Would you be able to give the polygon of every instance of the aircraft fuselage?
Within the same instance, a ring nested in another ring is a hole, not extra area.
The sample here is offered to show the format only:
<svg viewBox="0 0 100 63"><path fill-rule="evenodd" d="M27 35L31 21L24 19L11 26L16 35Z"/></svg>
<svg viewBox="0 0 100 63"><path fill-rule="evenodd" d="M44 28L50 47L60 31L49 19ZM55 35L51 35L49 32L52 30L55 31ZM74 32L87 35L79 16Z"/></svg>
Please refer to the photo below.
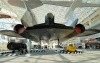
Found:
<svg viewBox="0 0 100 63"><path fill-rule="evenodd" d="M60 41L64 41L65 40L73 37L74 36L78 35L80 33L84 32L85 30L84 26L80 24L77 24L75 27L71 26L67 26L63 24L55 23L54 22L54 17L52 13L48 13L46 17L45 18L45 23L34 25L30 27L28 27L25 29L24 30L24 26L20 24L16 25L14 29L15 31L16 32L20 35L24 37L25 38L30 39L35 41L44 40L54 40L59 39Z"/></svg>
<svg viewBox="0 0 100 63"><path fill-rule="evenodd" d="M29 39L31 38L31 39L36 39L38 41L40 37L40 39L43 39L43 40L55 40L55 39L58 39L58 38L61 39L67 36L67 35L69 35L70 33L74 32L74 30L73 27L69 27L61 24L57 24L57 23L55 23L51 25L47 25L44 22L43 24L34 25L33 27L27 27L24 32L20 35L24 37ZM33 37L33 38L32 38Z"/></svg>

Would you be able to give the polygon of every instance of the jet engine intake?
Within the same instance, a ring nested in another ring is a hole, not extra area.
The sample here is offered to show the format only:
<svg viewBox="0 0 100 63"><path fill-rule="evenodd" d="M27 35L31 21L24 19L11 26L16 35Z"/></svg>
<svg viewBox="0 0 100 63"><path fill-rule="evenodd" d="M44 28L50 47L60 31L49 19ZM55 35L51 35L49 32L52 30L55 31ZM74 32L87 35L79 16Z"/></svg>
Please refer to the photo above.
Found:
<svg viewBox="0 0 100 63"><path fill-rule="evenodd" d="M18 24L14 27L14 31L19 34L21 34L25 29L23 25L19 24Z"/></svg>
<svg viewBox="0 0 100 63"><path fill-rule="evenodd" d="M77 24L75 27L75 31L78 33L83 33L85 31L85 27L81 24Z"/></svg>

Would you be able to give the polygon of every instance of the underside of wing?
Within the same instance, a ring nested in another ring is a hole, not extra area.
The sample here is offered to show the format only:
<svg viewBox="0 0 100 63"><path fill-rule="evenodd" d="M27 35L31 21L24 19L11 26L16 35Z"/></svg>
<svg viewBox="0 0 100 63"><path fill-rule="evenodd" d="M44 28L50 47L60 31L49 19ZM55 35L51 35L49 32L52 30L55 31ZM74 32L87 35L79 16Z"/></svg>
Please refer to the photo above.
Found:
<svg viewBox="0 0 100 63"><path fill-rule="evenodd" d="M88 3L82 3L81 5L81 2L79 7L100 7L100 4L96 4Z"/></svg>
<svg viewBox="0 0 100 63"><path fill-rule="evenodd" d="M74 1L42 1L43 4L55 5L67 7L70 7L73 2ZM83 3L82 0L77 0L75 3L77 4L74 6L79 7L100 7L100 4L96 4L88 3Z"/></svg>
<svg viewBox="0 0 100 63"><path fill-rule="evenodd" d="M96 29L90 29L88 30L87 30L81 34L78 35L78 37L85 36L94 35L92 34L100 33L100 30Z"/></svg>
<svg viewBox="0 0 100 63"><path fill-rule="evenodd" d="M39 0L8 0L8 3L12 4L11 5L20 7L25 8L25 6L23 2L24 1L25 1L30 5L28 6L32 9L40 6L43 5L41 1Z"/></svg>
<svg viewBox="0 0 100 63"><path fill-rule="evenodd" d="M42 1L43 4L56 5L61 6L70 7L70 5L74 2L70 1Z"/></svg>
<svg viewBox="0 0 100 63"><path fill-rule="evenodd" d="M11 30L0 30L0 34L12 37L16 37L23 38L23 37Z"/></svg>

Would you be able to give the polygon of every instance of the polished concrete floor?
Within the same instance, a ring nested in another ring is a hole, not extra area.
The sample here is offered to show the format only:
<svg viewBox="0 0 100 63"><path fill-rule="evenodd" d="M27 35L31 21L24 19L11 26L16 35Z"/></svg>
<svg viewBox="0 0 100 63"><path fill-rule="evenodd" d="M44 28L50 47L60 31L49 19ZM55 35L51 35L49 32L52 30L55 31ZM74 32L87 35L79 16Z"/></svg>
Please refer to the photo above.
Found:
<svg viewBox="0 0 100 63"><path fill-rule="evenodd" d="M65 54L57 53L52 50L48 50L45 52L41 52L43 53L38 52L36 53L32 53L30 57L25 56L27 55L13 56L1 56L0 59L0 63L100 63L100 51L95 50L97 51L92 50L86 51L85 49L84 53L80 54Z"/></svg>

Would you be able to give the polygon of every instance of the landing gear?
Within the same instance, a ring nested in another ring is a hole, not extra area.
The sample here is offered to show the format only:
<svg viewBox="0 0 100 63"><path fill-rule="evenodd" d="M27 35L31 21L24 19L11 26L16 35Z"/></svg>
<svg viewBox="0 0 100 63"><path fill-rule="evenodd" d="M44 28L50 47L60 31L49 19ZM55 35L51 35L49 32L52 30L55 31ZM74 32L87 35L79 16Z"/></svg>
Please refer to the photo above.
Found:
<svg viewBox="0 0 100 63"><path fill-rule="evenodd" d="M60 42L58 37L58 48L60 48Z"/></svg>
<svg viewBox="0 0 100 63"><path fill-rule="evenodd" d="M46 51L42 48L41 37L40 37L38 41L39 41L38 46L37 48L39 48L32 51L34 52L44 52Z"/></svg>
<svg viewBox="0 0 100 63"><path fill-rule="evenodd" d="M58 43L56 51L57 52L59 53L63 51L63 47L61 45L60 47L60 42L59 38L56 40L58 40L57 44Z"/></svg>
<svg viewBox="0 0 100 63"><path fill-rule="evenodd" d="M38 45L38 49L42 49L41 46L41 38L40 36L38 43L39 41Z"/></svg>

